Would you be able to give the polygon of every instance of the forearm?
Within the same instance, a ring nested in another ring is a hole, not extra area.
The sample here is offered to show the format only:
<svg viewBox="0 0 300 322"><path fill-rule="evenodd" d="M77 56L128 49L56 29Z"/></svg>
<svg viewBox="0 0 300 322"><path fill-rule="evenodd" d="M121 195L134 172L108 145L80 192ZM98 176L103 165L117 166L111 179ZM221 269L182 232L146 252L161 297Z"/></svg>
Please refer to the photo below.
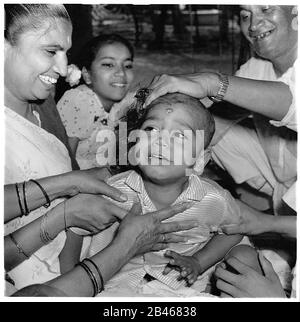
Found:
<svg viewBox="0 0 300 322"><path fill-rule="evenodd" d="M271 119L278 120L282 120L287 113L292 102L292 94L288 86L281 82L252 80L235 76L229 76L229 86L223 99L233 104L247 109L253 112L262 114Z"/></svg>
<svg viewBox="0 0 300 322"><path fill-rule="evenodd" d="M44 245L44 243L41 239L40 235L41 229L41 224L44 216L42 216L14 232L13 233L13 237L17 243L22 249L26 255L30 256L36 251ZM12 269L28 258L21 252L20 254L19 250L9 235L5 237L4 243L5 263L5 270L9 272ZM51 238L55 238L65 227L63 212L63 204L61 203L54 208L50 210L47 219L47 224L46 228L48 233Z"/></svg>
<svg viewBox="0 0 300 322"><path fill-rule="evenodd" d="M49 197L50 201L62 196L70 195L74 194L76 188L71 182L69 172L64 174L43 178L37 180L46 192ZM18 197L15 184L4 185L4 223L5 223L21 215L21 211L18 200ZM26 182L26 199L29 211L31 211L40 207L46 203L45 197L38 185L33 182ZM24 210L24 196L22 188L23 184L19 184L20 200L21 204Z"/></svg>
<svg viewBox="0 0 300 322"><path fill-rule="evenodd" d="M221 234L218 234L211 239L202 249L192 256L197 259L201 268L201 273L205 272L209 268L223 259L226 254L230 249L241 241L242 237L241 235L235 235L229 236Z"/></svg>
<svg viewBox="0 0 300 322"><path fill-rule="evenodd" d="M297 234L297 217L295 216L270 216L269 220L271 221L270 226L269 232L275 232L280 234L284 237L291 238L296 238Z"/></svg>
<svg viewBox="0 0 300 322"><path fill-rule="evenodd" d="M121 267L127 263L133 254L131 244L133 243L121 239L117 236L112 242L109 246L102 251L91 258L94 262L99 268L102 274L103 278L104 284L114 275L118 272ZM82 267L75 267L73 270L63 275L62 275L51 281L48 284L59 289L69 296L93 296L93 286L91 281L88 275Z"/></svg>

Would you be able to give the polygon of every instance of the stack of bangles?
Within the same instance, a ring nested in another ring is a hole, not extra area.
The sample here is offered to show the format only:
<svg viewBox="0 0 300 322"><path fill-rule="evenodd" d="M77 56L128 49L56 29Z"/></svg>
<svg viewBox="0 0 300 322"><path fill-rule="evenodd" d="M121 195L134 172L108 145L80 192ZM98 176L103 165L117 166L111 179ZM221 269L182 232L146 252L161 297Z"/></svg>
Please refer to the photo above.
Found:
<svg viewBox="0 0 300 322"><path fill-rule="evenodd" d="M83 261L79 262L76 266L80 266L85 270L91 281L93 285L93 297L94 297L98 294L104 290L104 283L102 275L100 270L96 264L89 258L85 258Z"/></svg>
<svg viewBox="0 0 300 322"><path fill-rule="evenodd" d="M31 179L27 182L25 181L22 183L16 183L15 186L16 192L21 213L21 216L26 216L29 214L30 210L28 207L26 192L28 182L32 182L37 185L43 194L46 200L46 202L43 206L47 209L51 204L50 198L44 188L35 180Z"/></svg>

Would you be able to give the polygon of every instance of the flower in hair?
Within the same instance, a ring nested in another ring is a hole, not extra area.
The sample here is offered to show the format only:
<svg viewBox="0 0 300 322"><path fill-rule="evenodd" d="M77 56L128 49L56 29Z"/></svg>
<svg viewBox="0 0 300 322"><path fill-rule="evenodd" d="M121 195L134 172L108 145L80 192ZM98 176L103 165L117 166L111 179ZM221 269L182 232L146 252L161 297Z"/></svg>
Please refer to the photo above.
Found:
<svg viewBox="0 0 300 322"><path fill-rule="evenodd" d="M68 64L67 71L66 82L68 82L71 87L75 86L75 85L79 84L79 83L81 76L81 72L79 68L75 65L74 64L70 64L69 66Z"/></svg>

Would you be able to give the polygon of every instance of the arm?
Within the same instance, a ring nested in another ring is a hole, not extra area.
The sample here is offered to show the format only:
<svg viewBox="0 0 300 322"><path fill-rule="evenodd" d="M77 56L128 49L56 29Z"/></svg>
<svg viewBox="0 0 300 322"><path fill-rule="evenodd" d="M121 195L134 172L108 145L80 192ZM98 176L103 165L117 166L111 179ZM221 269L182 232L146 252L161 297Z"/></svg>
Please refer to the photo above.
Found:
<svg viewBox="0 0 300 322"><path fill-rule="evenodd" d="M212 266L218 262L223 259L226 254L230 249L241 241L242 237L241 235L225 236L227 235L218 234L213 237L203 248L193 255L193 256L198 262L201 268L200 272L202 273Z"/></svg>
<svg viewBox="0 0 300 322"><path fill-rule="evenodd" d="M76 234L70 230L66 230L68 231L66 232L67 238L64 247L61 252L59 256L60 264L60 270L62 275L66 272L67 272L73 268L79 262L80 258L81 251L83 239L84 238L80 235Z"/></svg>
<svg viewBox="0 0 300 322"><path fill-rule="evenodd" d="M76 153L79 142L80 141L78 137L68 137L68 141L70 149L70 151L72 155L75 158L76 157Z"/></svg>
<svg viewBox="0 0 300 322"><path fill-rule="evenodd" d="M75 171L69 172L59 175L38 179L38 181L47 193L51 201L57 198L67 196L74 196L79 193L104 194L111 197L116 200L122 201L128 197L122 195L117 189L109 186L102 181L107 177L107 170L95 168L95 169L80 171ZM9 184L4 186L4 223L5 223L21 215L15 184ZM26 197L29 210L33 210L45 204L46 201L44 196L39 187L34 182L26 182ZM21 190L21 196L20 194L22 205L23 203L23 195Z"/></svg>
<svg viewBox="0 0 300 322"><path fill-rule="evenodd" d="M265 214L259 211L254 209L240 201L236 200L239 205L241 210L240 215L239 222L236 224L231 224L222 226L223 232L230 235L238 233L248 235L256 235L268 232L274 232L280 234L284 237L292 238L296 238L297 233L296 231L297 223L296 225L297 216L276 216Z"/></svg>
<svg viewBox="0 0 300 322"><path fill-rule="evenodd" d="M292 102L292 94L288 86L281 82L253 80L234 76L229 76L229 84L224 100L235 105L245 108L253 112L262 114L274 120L281 120L286 114ZM200 73L181 75L168 75L156 76L149 87L152 91L146 102L147 105L156 98L170 92L181 92L199 98L203 98L209 96L216 96L219 89L219 78L218 74L211 72L202 72Z"/></svg>

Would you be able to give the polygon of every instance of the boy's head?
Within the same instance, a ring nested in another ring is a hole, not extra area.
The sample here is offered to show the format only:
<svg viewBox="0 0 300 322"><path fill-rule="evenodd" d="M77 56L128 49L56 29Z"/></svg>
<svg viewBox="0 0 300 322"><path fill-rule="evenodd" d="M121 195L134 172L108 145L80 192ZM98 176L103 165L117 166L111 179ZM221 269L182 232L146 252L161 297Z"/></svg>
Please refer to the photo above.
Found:
<svg viewBox="0 0 300 322"><path fill-rule="evenodd" d="M186 170L195 168L198 162L203 164L204 152L211 140L215 130L214 120L212 116L199 100L188 95L177 93L171 93L160 97L153 101L147 108L147 112L140 127L139 140L133 149L135 158L138 158L138 164L142 172L147 176L157 180L164 180L169 181L186 176Z"/></svg>

